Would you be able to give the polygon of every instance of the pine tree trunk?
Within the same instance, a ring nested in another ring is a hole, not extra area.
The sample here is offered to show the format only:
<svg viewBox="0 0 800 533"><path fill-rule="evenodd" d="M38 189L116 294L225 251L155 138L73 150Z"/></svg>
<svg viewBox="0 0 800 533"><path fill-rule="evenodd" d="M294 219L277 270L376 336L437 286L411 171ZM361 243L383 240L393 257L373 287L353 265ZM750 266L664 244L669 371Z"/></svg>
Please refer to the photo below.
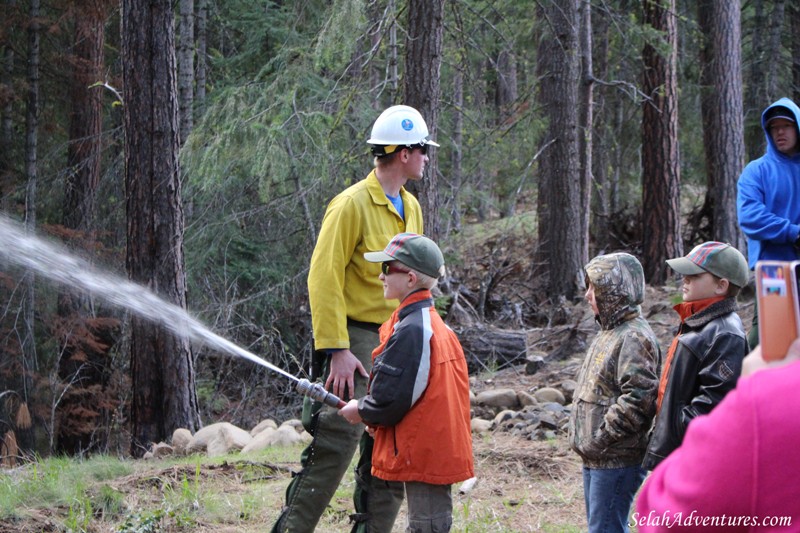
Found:
<svg viewBox="0 0 800 533"><path fill-rule="evenodd" d="M198 112L201 116L204 109L206 96L207 70L207 44L208 40L207 29L208 5L208 0L197 0L196 27L197 56L196 79L196 92L195 99Z"/></svg>
<svg viewBox="0 0 800 533"><path fill-rule="evenodd" d="M186 308L186 287L183 250L184 223L181 202L178 155L179 147L175 47L172 5L171 0L122 0L123 72L125 88L126 182L128 237L126 263L129 276L133 281L144 284L171 303ZM192 354L188 340L176 337L158 325L134 316L131 320L131 369L133 390L131 412L132 433L131 454L141 456L151 443L168 438L175 429L182 427L195 431L199 423Z"/></svg>
<svg viewBox="0 0 800 533"><path fill-rule="evenodd" d="M750 66L745 84L747 88L745 94L744 117L746 156L748 161L755 159L764 153L765 145L765 138L764 131L761 125L761 112L769 104L766 89L766 77L765 40L768 36L766 19L764 15L763 0L753 0L753 27L750 37Z"/></svg>
<svg viewBox="0 0 800 533"><path fill-rule="evenodd" d="M180 110L180 140L181 145L186 141L193 127L194 66L194 0L180 0L179 7L179 32L177 61L178 65L178 95Z"/></svg>
<svg viewBox="0 0 800 533"><path fill-rule="evenodd" d="M6 96L0 111L0 203L0 207L6 212L7 191L11 190L12 174L11 148L14 133L12 116L13 108L13 97L14 92L13 85L14 47L10 41L10 34L4 33L2 44L2 70L0 82L0 90ZM5 11L10 15L16 8L16 0L5 0Z"/></svg>
<svg viewBox="0 0 800 533"><path fill-rule="evenodd" d="M792 40L790 45L792 61L792 76L793 84L792 99L796 102L800 102L800 4L795 2L790 5L790 20Z"/></svg>
<svg viewBox="0 0 800 533"><path fill-rule="evenodd" d="M404 93L404 103L417 109L426 120L431 138L436 139L440 100L440 72L442 59L444 0L408 0L408 31L406 46ZM438 172L438 149L434 149L428 151L429 162L426 166L424 179L420 182L414 182L411 190L417 193L422 209L426 235L438 242L441 230L439 215Z"/></svg>
<svg viewBox="0 0 800 533"><path fill-rule="evenodd" d="M589 262L589 227L591 211L593 155L594 89L594 78L592 56L593 49L592 38L592 15L591 4L589 0L580 0L579 15L580 26L579 31L579 45L581 60L579 123L579 142L580 164L579 170L580 178L580 240L582 244L580 261L582 265Z"/></svg>
<svg viewBox="0 0 800 533"><path fill-rule="evenodd" d="M74 41L71 59L73 70L70 91L71 108L67 157L68 172L65 189L63 213L64 227L77 230L79 238L91 245L95 228L95 198L101 174L102 88L90 87L104 76L103 48L105 43L105 20L109 2L105 0L81 3L74 16ZM68 388L56 408L58 451L73 454L102 448L105 444L96 440L97 427L105 414L100 406L110 405L108 399L101 397L108 371L108 352L114 344L115 328L106 326L90 327L88 296L76 294L67 288L58 296L58 319L54 329L60 343L59 377Z"/></svg>
<svg viewBox="0 0 800 533"><path fill-rule="evenodd" d="M28 67L27 74L28 86L26 107L25 170L27 180L25 198L25 228L31 233L35 232L37 223L37 212L36 207L38 180L38 154L40 75L40 48L41 32L39 0L31 0L29 5L28 46ZM23 324L24 330L22 348L22 396L27 404L31 404L32 382L33 373L37 366L37 357L35 331L35 306L36 302L35 285L35 276L33 271L27 271L23 280ZM30 450L33 445L31 432L16 436L22 450Z"/></svg>
<svg viewBox="0 0 800 533"><path fill-rule="evenodd" d="M662 56L655 45L647 42L643 51L643 91L648 98L643 104L642 127L642 159L643 265L647 282L654 284L663 284L667 279L666 259L682 255L680 208L680 176L678 142L677 48L677 23L675 9L675 0L644 0L644 22L655 30L663 33L669 51L667 56Z"/></svg>
<svg viewBox="0 0 800 533"><path fill-rule="evenodd" d="M548 270L548 293L551 298L565 297L571 299L579 295L583 279L581 257L584 244L581 240L580 213L581 204L578 141L578 97L579 75L578 0L560 0L546 3L539 11L546 29L541 41L539 66L541 82L540 98L549 122L549 130L555 142L543 151L538 203L539 215L539 243L542 262Z"/></svg>
<svg viewBox="0 0 800 533"><path fill-rule="evenodd" d="M596 91L594 100L598 113L597 126L593 129L596 133L593 144L598 149L593 151L592 165L593 171L593 203L591 229L591 235L597 251L605 251L609 245L610 190L608 174L610 143L608 139L612 132L613 117L612 113L613 109L606 109L606 90L601 84ZM597 66L597 78L605 81L608 77L608 63L609 27L607 15L596 10L592 12L593 32L596 36L592 49L595 56L593 63Z"/></svg>
<svg viewBox="0 0 800 533"><path fill-rule="evenodd" d="M741 61L740 8L738 0L701 0L698 4L698 18L706 40L702 55L703 89L702 106L704 141L709 198L706 203L713 208L711 239L731 244L742 251L745 244L736 219L736 183L744 165L744 153Z"/></svg>

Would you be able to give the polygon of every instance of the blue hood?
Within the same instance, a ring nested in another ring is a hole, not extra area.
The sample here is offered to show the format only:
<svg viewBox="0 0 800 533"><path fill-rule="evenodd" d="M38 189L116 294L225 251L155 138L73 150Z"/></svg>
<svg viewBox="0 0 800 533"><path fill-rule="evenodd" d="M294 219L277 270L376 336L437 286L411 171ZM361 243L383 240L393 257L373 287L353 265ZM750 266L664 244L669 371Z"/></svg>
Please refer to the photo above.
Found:
<svg viewBox="0 0 800 533"><path fill-rule="evenodd" d="M794 118L795 122L795 127L797 130L797 125L800 124L800 109L793 101L785 97L776 101L764 110L761 116L761 124L766 136L767 146L767 153L776 156L785 158L789 157L778 151L768 130L767 130L765 118L768 112L775 107L783 107L787 109Z"/></svg>

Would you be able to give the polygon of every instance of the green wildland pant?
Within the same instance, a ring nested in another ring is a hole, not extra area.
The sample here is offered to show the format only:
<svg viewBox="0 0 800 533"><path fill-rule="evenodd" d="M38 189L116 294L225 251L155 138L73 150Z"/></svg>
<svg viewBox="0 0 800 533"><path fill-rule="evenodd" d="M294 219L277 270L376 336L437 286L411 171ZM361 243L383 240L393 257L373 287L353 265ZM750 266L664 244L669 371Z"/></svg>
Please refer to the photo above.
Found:
<svg viewBox="0 0 800 533"><path fill-rule="evenodd" d="M305 398L303 412L303 425L314 439L301 454L301 471L296 474L286 490L286 503L271 533L312 533L339 485L361 440L362 454L356 470L355 510L353 531L360 533L390 533L403 499L403 483L387 483L370 476L372 440L364 430L364 424L352 425L338 414L338 409ZM350 350L359 360L369 373L372 366L372 351L379 343L377 326L357 323L349 323ZM355 399L366 395L367 380L356 372L355 379ZM328 358L325 362L322 374L326 379L328 374Z"/></svg>

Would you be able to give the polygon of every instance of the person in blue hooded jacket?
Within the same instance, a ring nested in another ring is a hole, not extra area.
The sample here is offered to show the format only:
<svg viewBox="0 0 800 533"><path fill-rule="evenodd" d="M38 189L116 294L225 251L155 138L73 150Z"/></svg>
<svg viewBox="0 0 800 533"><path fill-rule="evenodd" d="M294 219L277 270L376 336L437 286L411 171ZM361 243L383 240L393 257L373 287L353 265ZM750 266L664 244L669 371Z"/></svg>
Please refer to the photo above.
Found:
<svg viewBox="0 0 800 533"><path fill-rule="evenodd" d="M765 154L747 165L738 181L737 214L740 226L747 238L749 267L753 269L758 260L773 260L790 261L800 259L800 152L798 124L800 120L800 109L791 99L783 97L767 107L762 114L761 123L766 135L767 145ZM750 350L758 344L758 316L756 312L748 339Z"/></svg>

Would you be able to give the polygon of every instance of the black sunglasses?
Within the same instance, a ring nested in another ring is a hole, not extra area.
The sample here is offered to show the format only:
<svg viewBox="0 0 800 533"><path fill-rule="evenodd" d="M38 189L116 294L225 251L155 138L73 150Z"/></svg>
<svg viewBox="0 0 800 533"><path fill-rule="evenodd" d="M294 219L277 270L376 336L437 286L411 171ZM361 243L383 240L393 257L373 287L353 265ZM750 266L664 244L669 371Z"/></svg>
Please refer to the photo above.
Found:
<svg viewBox="0 0 800 533"><path fill-rule="evenodd" d="M409 273L410 271L398 268L392 265L388 262L382 262L381 265L381 272L386 276L395 273Z"/></svg>
<svg viewBox="0 0 800 533"><path fill-rule="evenodd" d="M425 144L424 145L418 146L414 146L413 145L412 150L419 150L423 155L427 155L428 151L428 146L429 145Z"/></svg>

